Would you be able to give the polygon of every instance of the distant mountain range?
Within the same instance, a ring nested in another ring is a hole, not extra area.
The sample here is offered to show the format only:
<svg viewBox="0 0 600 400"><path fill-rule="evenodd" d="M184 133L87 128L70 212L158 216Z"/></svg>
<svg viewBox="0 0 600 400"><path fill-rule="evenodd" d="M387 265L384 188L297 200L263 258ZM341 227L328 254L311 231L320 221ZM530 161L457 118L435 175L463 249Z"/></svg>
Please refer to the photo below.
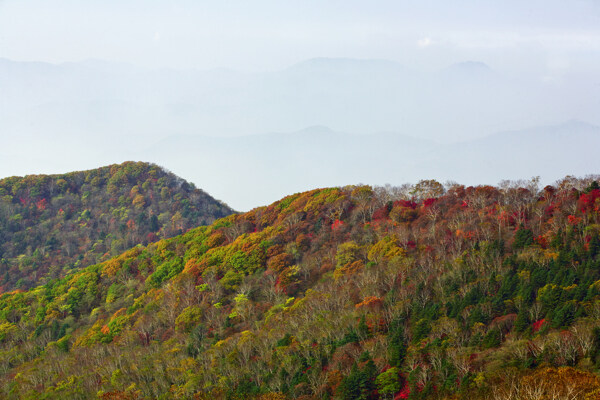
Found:
<svg viewBox="0 0 600 400"><path fill-rule="evenodd" d="M569 121L558 125L498 133L481 139L457 143L443 144L394 133L359 135L336 132L325 127L314 127L292 133L276 133L228 138L175 135L156 143L140 153L139 158L152 160L171 167L175 171L191 171L186 175L194 182L201 182L203 187L242 210L266 203L283 195L315 187L362 183L376 184L414 182L420 179L436 178L441 181L452 180L465 184L487 183L496 184L503 179L517 179L541 176L544 182L550 183L568 174L579 176L600 172L600 161L595 155L600 145L600 128L580 121Z"/></svg>
<svg viewBox="0 0 600 400"><path fill-rule="evenodd" d="M556 121L574 118L600 123L595 110L600 101L600 94L589 89L599 77L578 77L555 83L521 77L510 77L480 62L472 61L458 63L438 71L415 70L388 60L369 60L318 58L298 63L278 72L246 73L223 69L204 71L193 70L149 69L97 60L54 65L36 62L16 62L0 58L0 127L5 134L54 135L77 138L98 135L146 137L162 137L170 133L234 136L273 131L292 131L299 127L320 124L348 132L377 132L390 130L434 139L473 138L503 130L548 123L549 114Z"/></svg>
<svg viewBox="0 0 600 400"><path fill-rule="evenodd" d="M599 126L600 90L591 90L597 86L598 76L567 77L557 81L508 76L482 62L467 61L434 71L414 70L392 61L318 58L301 62L279 71L249 74L225 69L207 71L158 69L154 70L96 60L56 65L0 59L0 176L87 169L133 159L152 161L167 166L238 209L245 210L274 201L285 194L320 186L362 182L375 184L413 182L422 178L450 179L467 183L497 183L499 179L540 175L549 182L567 174L587 174L600 170L593 154L598 135L596 127L574 122L573 118ZM314 125L332 128L296 129ZM525 127L543 127L520 131ZM240 172L248 176L240 180Z"/></svg>

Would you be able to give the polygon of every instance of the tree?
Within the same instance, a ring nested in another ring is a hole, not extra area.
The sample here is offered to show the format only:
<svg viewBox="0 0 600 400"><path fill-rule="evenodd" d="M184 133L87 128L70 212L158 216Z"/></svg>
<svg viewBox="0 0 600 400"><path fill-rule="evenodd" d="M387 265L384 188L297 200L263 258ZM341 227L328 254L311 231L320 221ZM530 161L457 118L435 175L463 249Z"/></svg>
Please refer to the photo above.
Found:
<svg viewBox="0 0 600 400"><path fill-rule="evenodd" d="M398 322L393 324L388 335L388 360L389 364L393 367L401 367L403 363L406 356L407 346L406 340L403 327L402 328Z"/></svg>
<svg viewBox="0 0 600 400"><path fill-rule="evenodd" d="M521 227L515 234L513 245L514 249L521 249L528 246L533 245L534 241L532 230Z"/></svg>
<svg viewBox="0 0 600 400"><path fill-rule="evenodd" d="M414 187L411 193L416 198L422 200L430 198L436 198L441 196L444 194L445 190L442 184L435 180L420 180Z"/></svg>
<svg viewBox="0 0 600 400"><path fill-rule="evenodd" d="M524 332L529 327L530 323L529 319L526 312L525 313L525 309L521 309L517 315L517 318L516 318L514 327L517 332Z"/></svg>
<svg viewBox="0 0 600 400"><path fill-rule="evenodd" d="M356 363L352 367L350 374L343 379L338 389L337 394L341 399L354 400L368 400L373 398L373 392L375 389L375 384L374 380L377 374L376 368L372 360L369 360L363 368L360 370Z"/></svg>
<svg viewBox="0 0 600 400"><path fill-rule="evenodd" d="M388 395L391 400L395 393L399 392L402 387L399 371L398 367L393 367L378 375L375 381L379 393L383 395Z"/></svg>

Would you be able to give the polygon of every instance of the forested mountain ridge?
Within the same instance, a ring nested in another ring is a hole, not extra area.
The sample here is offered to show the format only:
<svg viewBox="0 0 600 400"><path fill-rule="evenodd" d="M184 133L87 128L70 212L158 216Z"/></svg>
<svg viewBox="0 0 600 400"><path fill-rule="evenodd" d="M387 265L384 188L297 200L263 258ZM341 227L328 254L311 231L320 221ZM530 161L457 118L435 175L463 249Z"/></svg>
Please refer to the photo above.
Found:
<svg viewBox="0 0 600 400"><path fill-rule="evenodd" d="M212 223L216 219L231 214L233 210L171 173L155 165L141 162L126 162L92 170L56 175L31 175L23 177L8 177L0 180L0 292L20 288L24 289L37 285L45 277L62 277L70 269L84 267L112 257L138 244L145 244L162 238L174 236L199 225Z"/></svg>
<svg viewBox="0 0 600 400"><path fill-rule="evenodd" d="M289 196L271 205L228 217L173 238L135 247L113 258L25 292L4 293L0 298L0 366L2 395L8 398L201 399L285 398L395 399L597 399L600 393L600 254L600 188L595 181L568 178L540 190L535 179L517 184L505 181L500 187L451 185L446 188L433 180L398 188L347 187L315 190Z"/></svg>

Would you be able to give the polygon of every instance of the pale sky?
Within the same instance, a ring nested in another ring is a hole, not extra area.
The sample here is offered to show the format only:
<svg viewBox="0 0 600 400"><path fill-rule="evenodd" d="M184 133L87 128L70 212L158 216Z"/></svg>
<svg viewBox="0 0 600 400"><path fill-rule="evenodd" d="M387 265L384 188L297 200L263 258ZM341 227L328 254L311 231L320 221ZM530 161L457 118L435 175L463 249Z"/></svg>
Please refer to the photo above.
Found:
<svg viewBox="0 0 600 400"><path fill-rule="evenodd" d="M230 0L210 1L186 0L159 1L139 0L78 1L72 0L0 0L0 57L23 61L43 61L57 63L93 58L134 64L139 66L208 69L222 67L245 71L275 70L312 57L377 58L395 60L410 66L438 68L467 59L476 59L508 72L538 72L542 70L563 70L571 68L595 69L600 50L600 2L595 0L543 1L506 0L500 1L421 1L376 0L368 1L345 0L323 1L309 0L265 1Z"/></svg>

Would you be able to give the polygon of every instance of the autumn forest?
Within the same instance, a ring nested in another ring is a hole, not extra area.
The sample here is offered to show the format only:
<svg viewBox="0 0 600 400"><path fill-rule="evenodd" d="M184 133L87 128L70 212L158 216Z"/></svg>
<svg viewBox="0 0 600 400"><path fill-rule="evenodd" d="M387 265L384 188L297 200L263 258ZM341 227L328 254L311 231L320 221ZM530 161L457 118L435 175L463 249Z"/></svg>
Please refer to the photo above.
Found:
<svg viewBox="0 0 600 400"><path fill-rule="evenodd" d="M0 179L0 398L47 399L369 399L600 399L600 186L595 177L568 177L542 188L538 179L502 182L497 186L470 186L426 180L397 187L360 185L319 189L291 195L269 205L240 214L166 170L153 164L129 162L88 171Z"/></svg>

